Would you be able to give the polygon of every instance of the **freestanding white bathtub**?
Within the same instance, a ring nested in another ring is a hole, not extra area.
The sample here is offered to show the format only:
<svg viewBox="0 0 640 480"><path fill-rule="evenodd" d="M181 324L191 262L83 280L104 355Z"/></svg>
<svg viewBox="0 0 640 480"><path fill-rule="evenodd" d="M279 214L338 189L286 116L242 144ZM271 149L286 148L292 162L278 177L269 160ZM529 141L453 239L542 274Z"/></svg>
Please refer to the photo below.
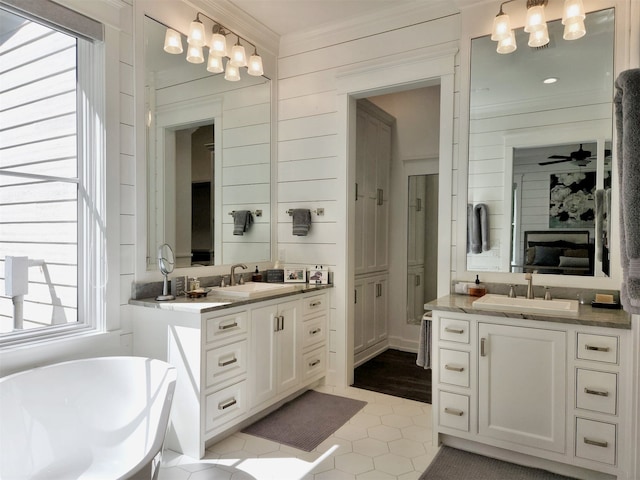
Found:
<svg viewBox="0 0 640 480"><path fill-rule="evenodd" d="M89 479L93 480L148 479L157 477L162 446L167 427L176 378L176 368L160 360L138 357L103 357L54 364L10 375L0 379L0 480L32 479L46 480Z"/></svg>

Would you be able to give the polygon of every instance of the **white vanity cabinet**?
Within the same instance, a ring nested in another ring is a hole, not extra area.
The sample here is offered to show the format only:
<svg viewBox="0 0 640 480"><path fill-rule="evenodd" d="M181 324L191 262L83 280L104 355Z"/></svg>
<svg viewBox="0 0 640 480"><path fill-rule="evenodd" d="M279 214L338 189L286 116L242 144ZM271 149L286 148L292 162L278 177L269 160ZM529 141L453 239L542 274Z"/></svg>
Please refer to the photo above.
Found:
<svg viewBox="0 0 640 480"><path fill-rule="evenodd" d="M522 319L434 310L432 340L434 440L518 463L524 461L537 466L578 478L594 478L594 471L630 480L631 453L623 447L631 443L630 390L631 330L580 325L579 320L574 323Z"/></svg>
<svg viewBox="0 0 640 480"><path fill-rule="evenodd" d="M321 291L264 300L228 308L201 313L197 301L186 305L168 303L165 308L154 303L150 306L133 306L134 354L165 360L176 367L178 374L166 444L168 448L196 458L203 457L206 443L257 419L264 410L303 391L325 376L326 368L326 342L328 299L327 293Z"/></svg>

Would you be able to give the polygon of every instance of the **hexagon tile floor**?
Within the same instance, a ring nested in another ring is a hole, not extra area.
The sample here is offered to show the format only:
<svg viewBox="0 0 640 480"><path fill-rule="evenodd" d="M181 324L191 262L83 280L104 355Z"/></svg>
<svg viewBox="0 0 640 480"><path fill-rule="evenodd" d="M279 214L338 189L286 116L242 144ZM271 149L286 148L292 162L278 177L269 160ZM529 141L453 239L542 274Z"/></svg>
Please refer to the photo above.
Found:
<svg viewBox="0 0 640 480"><path fill-rule="evenodd" d="M417 480L433 459L439 448L432 446L431 405L415 401L350 387L345 390L319 386L318 391L368 401L367 405L344 425L312 452L307 452L271 441L237 432L207 449L204 459L198 460L165 449L159 480Z"/></svg>

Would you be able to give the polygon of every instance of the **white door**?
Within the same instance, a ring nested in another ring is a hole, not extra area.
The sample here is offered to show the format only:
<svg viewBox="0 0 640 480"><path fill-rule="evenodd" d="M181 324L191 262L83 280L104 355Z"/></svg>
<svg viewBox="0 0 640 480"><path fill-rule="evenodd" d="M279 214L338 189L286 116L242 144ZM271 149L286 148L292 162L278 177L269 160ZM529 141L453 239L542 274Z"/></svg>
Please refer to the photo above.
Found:
<svg viewBox="0 0 640 480"><path fill-rule="evenodd" d="M549 330L479 323L479 435L561 453L565 451L566 345L565 332Z"/></svg>

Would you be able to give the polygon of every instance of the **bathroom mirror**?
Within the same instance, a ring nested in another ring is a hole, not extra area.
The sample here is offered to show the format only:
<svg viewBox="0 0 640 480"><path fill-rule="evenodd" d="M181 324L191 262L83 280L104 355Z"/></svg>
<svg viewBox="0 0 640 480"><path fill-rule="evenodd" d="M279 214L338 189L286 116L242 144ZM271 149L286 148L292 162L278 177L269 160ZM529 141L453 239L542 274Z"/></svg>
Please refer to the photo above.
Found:
<svg viewBox="0 0 640 480"><path fill-rule="evenodd" d="M249 76L242 67L239 81L225 80L223 74L210 74L205 67L209 49L204 48L204 63L196 64L186 61L186 37L182 36L183 54L168 54L163 49L166 26L145 15L144 24L145 97L147 180L147 270L157 269L156 254L158 246L168 242L175 250L175 268L266 261L271 259L271 220L270 216L271 178L271 87L269 78ZM254 223L243 235L233 235L233 211L248 210L252 212Z"/></svg>
<svg viewBox="0 0 640 480"><path fill-rule="evenodd" d="M548 22L550 43L542 48L527 47L528 35L522 28L515 30L517 50L509 54L497 54L495 42L488 36L471 39L468 198L467 270L475 272L521 272L525 262L524 232L549 231L556 233L559 241L571 230L588 230L594 258L589 275L607 275L607 265L603 265L597 243L600 225L595 223L594 190L605 188L606 172L610 173L611 157L614 50L614 8L588 13L585 22L587 34L580 39L569 41L563 39L563 26L560 20ZM554 183L561 175L586 177L589 184L583 199L593 210L593 215L584 212L582 222L558 221L557 203L553 195ZM478 211L486 215L483 240L490 242L477 248L473 227L479 225ZM541 268L538 273L559 274L576 274L575 270Z"/></svg>

